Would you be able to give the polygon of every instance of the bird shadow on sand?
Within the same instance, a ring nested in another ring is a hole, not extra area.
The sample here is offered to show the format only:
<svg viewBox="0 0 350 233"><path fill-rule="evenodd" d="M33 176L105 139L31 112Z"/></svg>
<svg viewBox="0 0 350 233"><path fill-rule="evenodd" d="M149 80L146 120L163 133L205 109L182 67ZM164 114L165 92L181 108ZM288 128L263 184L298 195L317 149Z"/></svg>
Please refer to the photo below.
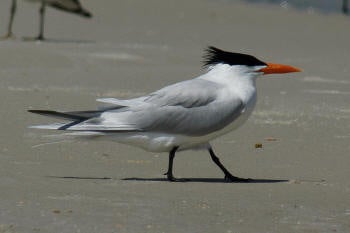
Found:
<svg viewBox="0 0 350 233"><path fill-rule="evenodd" d="M175 182L182 183L248 183L252 184L257 183L277 183L290 182L290 180L282 179L249 179L249 181L245 182L229 182L222 178L180 178ZM111 180L114 178L108 177L93 177L73 176L47 176L45 177L59 179L81 180ZM149 182L149 181L156 182L169 182L167 178L141 178L134 177L130 178L124 178L120 180L126 181L130 181Z"/></svg>
<svg viewBox="0 0 350 233"><path fill-rule="evenodd" d="M37 38L33 37L24 37L23 36L22 41L27 42L31 42L48 43L66 44L96 44L96 41L90 40L86 40L72 39L68 39L60 38L62 39L55 38L57 39L51 38L46 38L43 40L37 40Z"/></svg>
<svg viewBox="0 0 350 233"><path fill-rule="evenodd" d="M73 176L46 176L47 178L64 179L81 180L110 180L113 178L107 177L89 177Z"/></svg>
<svg viewBox="0 0 350 233"><path fill-rule="evenodd" d="M283 179L249 179L249 181L245 182L229 182L222 178L181 178L176 181L176 182L185 183L252 183L276 183L289 182L289 180ZM169 182L167 178L138 178L135 177L131 178L125 178L121 180L128 181L152 181Z"/></svg>

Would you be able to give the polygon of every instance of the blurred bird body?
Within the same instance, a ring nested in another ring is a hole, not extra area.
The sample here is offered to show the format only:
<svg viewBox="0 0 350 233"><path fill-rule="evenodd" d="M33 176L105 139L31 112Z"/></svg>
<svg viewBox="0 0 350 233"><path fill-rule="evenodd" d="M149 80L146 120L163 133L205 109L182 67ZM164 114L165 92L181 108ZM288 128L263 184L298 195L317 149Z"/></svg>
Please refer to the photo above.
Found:
<svg viewBox="0 0 350 233"><path fill-rule="evenodd" d="M51 7L64 11L77 14L88 18L92 17L92 14L87 10L83 8L79 0L44 0L45 4L46 4ZM28 2L38 3L42 3L44 1L42 0L24 0Z"/></svg>
<svg viewBox="0 0 350 233"><path fill-rule="evenodd" d="M40 14L40 24L39 35L34 39L40 40L44 40L44 18L46 7L47 6L48 6L67 12L76 14L87 18L91 18L92 14L87 10L83 8L79 0L24 0L26 1L36 3L40 3L41 5L39 12ZM12 4L10 10L10 17L8 27L8 32L3 38L7 39L13 37L12 27L17 7L17 0L12 0Z"/></svg>

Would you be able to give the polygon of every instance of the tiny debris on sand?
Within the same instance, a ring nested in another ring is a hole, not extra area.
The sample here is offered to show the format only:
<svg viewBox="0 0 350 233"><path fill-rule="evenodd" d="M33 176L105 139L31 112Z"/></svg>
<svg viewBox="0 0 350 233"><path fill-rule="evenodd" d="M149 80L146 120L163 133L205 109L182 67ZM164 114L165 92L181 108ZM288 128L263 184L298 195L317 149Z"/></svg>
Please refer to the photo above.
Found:
<svg viewBox="0 0 350 233"><path fill-rule="evenodd" d="M273 137L267 137L266 139L265 137L265 141L272 142L278 141L278 139Z"/></svg>

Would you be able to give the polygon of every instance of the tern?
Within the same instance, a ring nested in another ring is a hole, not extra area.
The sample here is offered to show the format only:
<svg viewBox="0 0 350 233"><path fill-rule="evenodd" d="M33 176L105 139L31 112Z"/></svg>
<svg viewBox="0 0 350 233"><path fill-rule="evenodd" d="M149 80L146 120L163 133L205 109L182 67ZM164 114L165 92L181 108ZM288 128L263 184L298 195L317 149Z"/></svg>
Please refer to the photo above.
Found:
<svg viewBox="0 0 350 233"><path fill-rule="evenodd" d="M215 154L210 141L239 127L246 121L252 112L257 100L256 79L261 75L296 72L301 70L291 66L264 62L250 55L224 51L215 47L208 47L204 56L204 65L207 69L206 73L193 79L172 84L145 96L131 99L101 98L96 100L109 105L97 110L87 111L62 112L47 110L28 110L29 112L68 120L70 122L31 126L31 128L64 130L71 131L69 135L76 136L102 138L108 138L114 141L139 147L152 152L169 152L168 169L165 175L169 181L180 181L173 174L173 160L177 151L192 149L204 149L208 151L214 163L224 172L226 182L248 182L252 179L239 178L233 175L226 169Z"/></svg>
<svg viewBox="0 0 350 233"><path fill-rule="evenodd" d="M39 35L34 39L39 40L44 40L44 22L45 10L47 5L57 9L62 10L68 12L74 13L87 18L91 18L93 16L90 12L83 8L79 0L28 0L26 1L33 2L40 2L41 6L39 11L40 15L40 24ZM9 38L13 37L12 26L17 7L17 0L12 0L12 4L10 10L10 16L7 34L2 38Z"/></svg>

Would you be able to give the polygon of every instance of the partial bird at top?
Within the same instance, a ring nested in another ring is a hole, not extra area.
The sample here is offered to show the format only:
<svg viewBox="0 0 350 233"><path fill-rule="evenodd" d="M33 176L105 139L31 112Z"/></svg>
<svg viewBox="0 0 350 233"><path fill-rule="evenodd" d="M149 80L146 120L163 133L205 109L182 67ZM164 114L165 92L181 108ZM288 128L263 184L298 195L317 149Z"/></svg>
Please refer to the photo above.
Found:
<svg viewBox="0 0 350 233"><path fill-rule="evenodd" d="M256 102L256 79L265 74L299 72L299 69L286 65L266 63L250 55L227 52L214 47L209 47L206 51L204 64L208 69L206 73L196 78L173 84L142 97L124 100L112 98L97 99L96 100L110 105L99 110L86 111L61 112L46 110L28 110L30 112L66 120L70 123L59 123L47 125L32 126L32 128L51 129L70 131L72 136L91 137L95 139L107 139L140 147L148 151L169 152L169 161L167 175L168 180L173 181L177 180L173 175L173 160L177 151L198 148L208 150L212 159L223 172L227 181L236 182L249 182L250 180L233 176L221 163L210 145L210 141L239 127L246 121L253 110Z"/></svg>
<svg viewBox="0 0 350 233"><path fill-rule="evenodd" d="M50 6L57 9L68 12L74 13L87 18L91 18L92 14L87 10L83 8L79 0L27 0L25 1L33 2L37 2L41 4L39 11L40 15L40 22L39 33L37 37L34 39L39 40L44 40L44 21L46 6ZM4 39L15 37L12 31L13 22L17 7L17 0L12 0L12 4L10 10L10 17L9 21L7 34L2 38Z"/></svg>

